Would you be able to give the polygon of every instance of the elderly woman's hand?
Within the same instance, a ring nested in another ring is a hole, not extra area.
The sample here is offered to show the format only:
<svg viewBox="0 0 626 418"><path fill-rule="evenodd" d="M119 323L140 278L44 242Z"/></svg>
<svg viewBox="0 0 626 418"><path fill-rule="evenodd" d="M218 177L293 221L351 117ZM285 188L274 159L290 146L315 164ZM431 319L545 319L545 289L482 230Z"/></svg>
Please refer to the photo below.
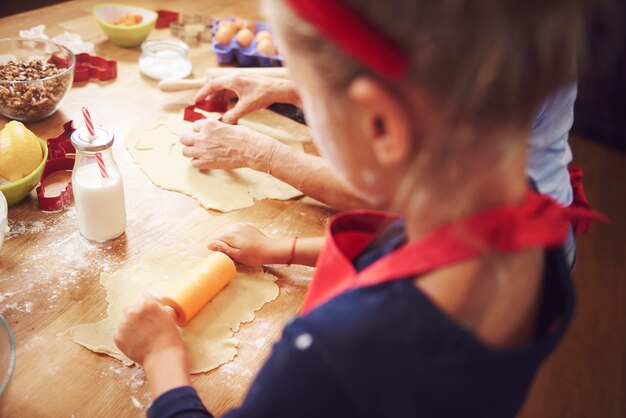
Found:
<svg viewBox="0 0 626 418"><path fill-rule="evenodd" d="M284 145L270 137L243 126L231 125L215 120L200 120L193 123L193 132L181 136L180 141L184 146L182 152L185 157L192 158L192 165L200 170L219 169L232 169L244 167L248 167L258 171L268 171L270 158L275 148Z"/></svg>
<svg viewBox="0 0 626 418"><path fill-rule="evenodd" d="M238 119L252 112L266 107L277 102L299 105L299 98L292 81L280 78L243 75L234 73L213 79L200 89L196 95L195 101L216 99L226 92L233 92L239 99L236 105L222 116L222 121L229 124L237 123Z"/></svg>

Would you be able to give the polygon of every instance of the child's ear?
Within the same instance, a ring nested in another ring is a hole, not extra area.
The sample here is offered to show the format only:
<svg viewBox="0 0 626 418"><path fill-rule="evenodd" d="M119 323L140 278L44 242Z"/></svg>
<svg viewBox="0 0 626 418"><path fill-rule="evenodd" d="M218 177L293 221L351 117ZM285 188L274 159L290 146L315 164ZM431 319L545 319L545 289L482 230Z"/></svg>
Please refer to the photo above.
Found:
<svg viewBox="0 0 626 418"><path fill-rule="evenodd" d="M404 163L410 157L413 135L410 111L398 96L377 80L366 76L361 76L352 81L348 88L348 96L353 105L358 106L361 113L359 119L363 125L358 133L365 136L365 142L371 144L373 155L381 167L392 167Z"/></svg>

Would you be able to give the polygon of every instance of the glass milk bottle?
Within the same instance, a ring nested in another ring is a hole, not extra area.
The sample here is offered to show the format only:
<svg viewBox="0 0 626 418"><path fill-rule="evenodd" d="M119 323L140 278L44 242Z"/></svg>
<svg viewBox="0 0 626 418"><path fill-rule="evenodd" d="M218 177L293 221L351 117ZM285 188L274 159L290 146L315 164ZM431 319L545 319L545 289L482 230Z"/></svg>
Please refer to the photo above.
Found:
<svg viewBox="0 0 626 418"><path fill-rule="evenodd" d="M126 215L123 183L120 171L113 158L111 149L114 139L113 133L109 130L102 127L94 127L95 135L91 136L86 128L77 129L71 136L71 141L76 149L76 159L72 175L72 186L80 233L88 240L102 242L116 238L123 234L126 226Z"/></svg>

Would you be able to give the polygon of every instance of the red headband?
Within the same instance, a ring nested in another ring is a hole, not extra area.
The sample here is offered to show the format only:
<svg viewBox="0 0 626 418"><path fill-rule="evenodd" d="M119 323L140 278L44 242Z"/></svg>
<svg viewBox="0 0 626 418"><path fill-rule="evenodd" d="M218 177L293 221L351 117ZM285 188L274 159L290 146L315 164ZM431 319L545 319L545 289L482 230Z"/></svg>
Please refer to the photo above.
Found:
<svg viewBox="0 0 626 418"><path fill-rule="evenodd" d="M403 77L408 72L408 59L403 50L393 41L384 35L360 14L346 5L340 0L288 0L288 2L300 17L310 23L345 52L376 73L390 79L397 79Z"/></svg>

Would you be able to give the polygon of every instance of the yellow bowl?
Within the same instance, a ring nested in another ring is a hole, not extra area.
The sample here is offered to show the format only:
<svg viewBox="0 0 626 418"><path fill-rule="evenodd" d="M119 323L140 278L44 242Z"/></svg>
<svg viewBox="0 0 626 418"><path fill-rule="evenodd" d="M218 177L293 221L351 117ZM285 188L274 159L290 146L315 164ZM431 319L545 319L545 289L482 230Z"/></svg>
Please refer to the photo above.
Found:
<svg viewBox="0 0 626 418"><path fill-rule="evenodd" d="M110 3L103 3L95 6L93 10L93 14L102 29L112 43L118 46L129 48L138 46L146 39L156 23L157 17L157 13L154 11L134 6ZM126 13L142 16L142 22L135 25L125 26L112 25L112 22L121 17Z"/></svg>
<svg viewBox="0 0 626 418"><path fill-rule="evenodd" d="M36 169L24 178L8 184L0 186L0 191L5 197L9 207L21 202L36 186L40 180L44 170L48 156L48 150L46 141L39 139L43 153L43 159Z"/></svg>

